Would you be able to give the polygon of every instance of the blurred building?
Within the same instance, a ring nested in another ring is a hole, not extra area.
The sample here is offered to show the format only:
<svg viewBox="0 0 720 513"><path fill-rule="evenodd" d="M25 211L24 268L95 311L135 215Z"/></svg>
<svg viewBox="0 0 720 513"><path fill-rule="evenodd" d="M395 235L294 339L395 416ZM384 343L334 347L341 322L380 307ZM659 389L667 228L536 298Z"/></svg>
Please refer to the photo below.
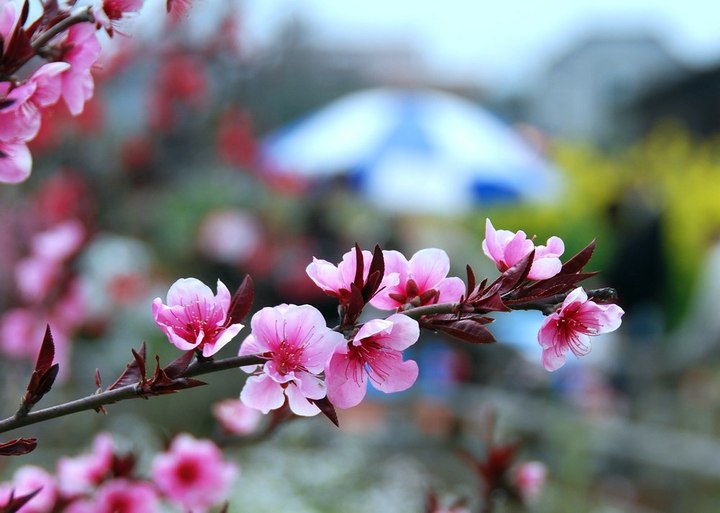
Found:
<svg viewBox="0 0 720 513"><path fill-rule="evenodd" d="M634 100L651 88L676 78L686 69L667 49L658 38L649 33L640 33L636 31L631 33L600 32L589 35L572 46L546 65L525 100L524 113L527 119L537 125L551 136L571 141L587 141L604 144L617 142L633 131L633 122L619 124L619 120L628 121L621 113L631 106Z"/></svg>
<svg viewBox="0 0 720 513"><path fill-rule="evenodd" d="M646 134L659 123L666 121L678 122L692 134L699 137L706 137L720 133L720 63L704 69L695 71L690 70L671 81L663 83L647 91L637 99L632 114L636 121L636 128L639 135Z"/></svg>

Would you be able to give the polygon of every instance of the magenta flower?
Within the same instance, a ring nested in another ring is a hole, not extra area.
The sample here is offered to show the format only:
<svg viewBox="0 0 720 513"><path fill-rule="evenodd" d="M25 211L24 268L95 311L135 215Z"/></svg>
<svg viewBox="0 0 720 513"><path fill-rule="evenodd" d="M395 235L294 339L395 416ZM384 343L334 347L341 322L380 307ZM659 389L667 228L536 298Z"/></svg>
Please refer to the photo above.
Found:
<svg viewBox="0 0 720 513"><path fill-rule="evenodd" d="M159 501L157 493L151 484L143 482L137 482L124 479L114 479L103 484L97 491L95 498L95 513L154 513L159 512Z"/></svg>
<svg viewBox="0 0 720 513"><path fill-rule="evenodd" d="M386 275L397 274L397 283L391 284L380 290L369 302L375 307L384 310L394 310L408 304L419 306L439 302L457 302L465 293L465 286L462 280L456 277L447 277L450 267L450 262L447 253L440 249L430 248L418 251L408 261L399 251L383 251Z"/></svg>
<svg viewBox="0 0 720 513"><path fill-rule="evenodd" d="M91 69L100 55L101 47L96 35L95 25L91 23L82 23L71 26L68 31L63 45L66 50L62 58L72 67L62 75L62 97L72 115L79 115L83 110L85 102L93 96L94 90L94 82L91 73Z"/></svg>
<svg viewBox="0 0 720 513"><path fill-rule="evenodd" d="M176 281L170 288L167 295L167 305L163 304L161 298L157 298L153 301L152 310L154 319L173 345L182 350L202 349L203 356L208 357L212 356L236 336L244 325L238 323L229 325L228 312L232 297L226 286L219 279L217 283L217 295L214 296L210 288L195 278L184 278Z"/></svg>
<svg viewBox="0 0 720 513"><path fill-rule="evenodd" d="M91 491L96 486L104 480L111 472L114 455L113 444L111 436L104 433L98 435L94 440L92 452L72 458L68 457L60 458L57 465L57 472L61 492L66 496L73 496Z"/></svg>
<svg viewBox="0 0 720 513"><path fill-rule="evenodd" d="M310 305L283 305L266 307L255 314L251 321L252 333L242 342L239 355L261 354L268 360L262 367L259 373L248 378L240 396L243 403L264 413L281 407L287 399L291 410L298 415L313 416L320 412L319 408L307 399L320 399L326 396L325 383L317 376L322 372L336 348L345 341L342 335L327 328L325 320L320 312ZM246 371L253 372L253 367L244 367Z"/></svg>
<svg viewBox="0 0 720 513"><path fill-rule="evenodd" d="M564 242L558 237L554 236L549 238L546 246L535 246L532 240L529 240L523 231L513 232L506 230L495 230L490 220L486 218L486 231L482 246L484 253L495 262L499 271L503 272L512 267L535 248L535 254L528 278L532 280L540 280L547 279L559 273L562 266L559 257L564 251Z"/></svg>
<svg viewBox="0 0 720 513"><path fill-rule="evenodd" d="M377 319L368 321L358 331L352 341L337 348L326 369L326 379L328 391L328 398L332 404L340 408L350 408L360 403L366 395L368 377L375 388L386 393L398 392L411 388L418 376L418 367L415 361L402 359L402 351L415 343L420 335L418 322L402 314L393 314L385 320Z"/></svg>
<svg viewBox="0 0 720 513"><path fill-rule="evenodd" d="M313 258L313 262L307 266L306 272L316 285L329 295L340 298L344 295L342 291L349 291L354 280L357 267L357 260L355 248L351 250L343 255L342 260L337 266L331 263L321 259ZM370 251L362 250L363 262L363 279L367 280L373 255ZM381 288L389 286L396 285L398 280L397 275L390 275L386 272L381 284Z"/></svg>
<svg viewBox="0 0 720 513"><path fill-rule="evenodd" d="M198 440L188 434L181 434L174 438L168 452L157 454L152 463L152 476L159 490L171 501L182 507L184 511L191 511L195 513L204 513L210 508L227 499L231 487L239 472L236 466L224 460L221 450L210 440Z"/></svg>
<svg viewBox="0 0 720 513"><path fill-rule="evenodd" d="M40 492L28 502L25 506L21 508L21 513L48 513L52 512L55 506L58 495L58 487L55 478L45 470L39 467L32 465L25 465L16 471L13 478L13 484L15 492L15 496L25 495L40 489Z"/></svg>
<svg viewBox="0 0 720 513"><path fill-rule="evenodd" d="M621 325L621 318L624 312L619 306L613 304L607 305L600 305L589 299L582 287L578 287L568 294L558 311L548 316L541 325L538 335L538 340L543 349L542 360L544 368L549 371L553 371L563 366L565 362L565 353L569 350L578 357L587 354L590 350L590 341L589 337L616 330Z"/></svg>

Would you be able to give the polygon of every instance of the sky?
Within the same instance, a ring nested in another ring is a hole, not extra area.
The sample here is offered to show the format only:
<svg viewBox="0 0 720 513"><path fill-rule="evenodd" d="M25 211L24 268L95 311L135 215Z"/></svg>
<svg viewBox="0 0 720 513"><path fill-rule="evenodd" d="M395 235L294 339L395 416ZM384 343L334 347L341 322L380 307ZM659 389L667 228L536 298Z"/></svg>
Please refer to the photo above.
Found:
<svg viewBox="0 0 720 513"><path fill-rule="evenodd" d="M647 28L665 41L672 52L690 64L700 66L720 59L720 4L715 0L502 0L491 2L480 0L242 0L245 31L254 44L263 44L289 14L299 14L306 19L318 41L334 45L362 45L369 42L374 45L383 40L409 42L416 46L432 71L451 77L476 79L495 85L508 85L517 80L525 80L550 59L587 33L597 28L631 31Z"/></svg>

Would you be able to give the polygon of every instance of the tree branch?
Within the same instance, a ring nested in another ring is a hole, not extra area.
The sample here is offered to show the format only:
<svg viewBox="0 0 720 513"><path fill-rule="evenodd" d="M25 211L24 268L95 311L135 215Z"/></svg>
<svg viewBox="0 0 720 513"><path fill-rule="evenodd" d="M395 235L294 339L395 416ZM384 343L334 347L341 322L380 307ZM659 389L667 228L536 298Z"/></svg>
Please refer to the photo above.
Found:
<svg viewBox="0 0 720 513"><path fill-rule="evenodd" d="M148 389L141 383L137 383L97 393L72 401L29 413L23 416L16 415L0 421L0 434L17 428L88 410L96 410L103 406L134 398L148 398ZM256 355L246 355L217 360L211 360L197 361L190 365L186 371L175 379L179 379L206 374L243 366L263 364L266 360Z"/></svg>

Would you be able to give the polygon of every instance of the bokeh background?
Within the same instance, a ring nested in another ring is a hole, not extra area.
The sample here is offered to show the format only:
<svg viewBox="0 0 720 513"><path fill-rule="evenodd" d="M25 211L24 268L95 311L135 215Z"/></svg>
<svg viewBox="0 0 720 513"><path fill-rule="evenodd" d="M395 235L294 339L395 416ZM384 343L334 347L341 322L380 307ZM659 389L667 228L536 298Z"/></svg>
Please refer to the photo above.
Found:
<svg viewBox="0 0 720 513"><path fill-rule="evenodd" d="M546 462L549 483L531 510L541 512L715 512L720 498L720 327L716 301L720 290L720 39L713 2L478 2L455 0L440 3L306 0L197 0L187 19L169 22L162 12L164 2L151 1L108 43L102 67L96 70L96 95L78 119L56 110L31 146L36 163L29 181L0 189L0 336L4 413L11 415L31 368L31 351L17 349L17 340L37 340L46 320L57 324L65 363L64 384L44 400L53 402L93 393L95 368L111 384L142 340L166 362L175 352L152 322L149 303L179 277L193 276L213 284L218 277L232 288L251 273L257 288L255 308L286 302L316 304L332 322L335 308L303 272L313 256L336 262L353 244L398 249L408 255L426 246L446 249L458 276L469 263L480 277L497 273L481 251L486 217L497 227L565 239L567 258L596 238L592 269L602 271L588 286L616 286L626 316L619 332L596 339L592 354L551 374L541 370L536 334L542 316L519 311L492 324L499 343L478 348L426 335L410 354L420 363L421 377L413 390L391 397L371 395L367 404L342 414L340 431L321 418L289 423L268 439L253 444L230 439L227 451L244 468L229 511L310 512L421 511L429 488L447 500L479 497L478 478L457 454L461 448L481 455L488 439L522 442L522 457ZM209 377L210 386L170 396L112 406L106 416L86 412L26 431L40 437L42 448L25 459L51 468L58 455L84 449L95 431L109 430L127 447L148 455L179 430L215 438L219 431L210 409L216 401L238 395L244 375L233 371ZM71 219L81 222L88 237L81 250L67 263L54 298L35 298L24 283L33 237ZM312 114L358 90L382 99L326 116ZM447 122L437 92L458 111L458 123ZM431 97L427 113L417 98ZM36 313L18 320L17 309ZM2 462L9 476L15 462Z"/></svg>

